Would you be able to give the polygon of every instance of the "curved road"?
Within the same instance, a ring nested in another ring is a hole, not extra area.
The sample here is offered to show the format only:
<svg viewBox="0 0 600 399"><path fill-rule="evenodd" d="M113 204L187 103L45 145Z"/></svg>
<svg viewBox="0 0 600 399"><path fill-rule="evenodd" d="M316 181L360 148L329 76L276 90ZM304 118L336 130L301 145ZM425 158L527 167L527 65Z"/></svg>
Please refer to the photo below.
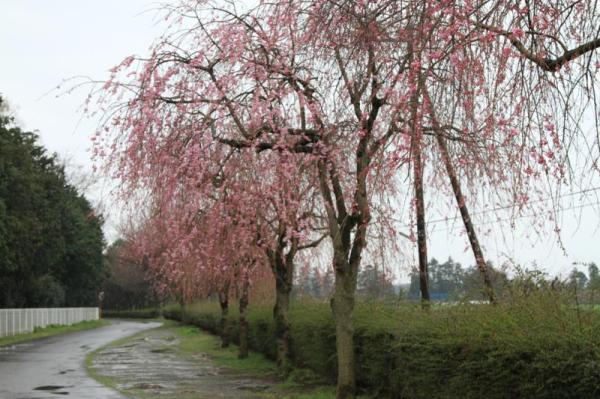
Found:
<svg viewBox="0 0 600 399"><path fill-rule="evenodd" d="M0 348L0 399L42 399L63 397L77 399L126 399L124 396L100 384L87 375L85 368L85 358L88 353L115 340L129 336L144 330L160 326L160 323L148 323L128 321L113 321L111 325L95 329L59 335Z"/></svg>

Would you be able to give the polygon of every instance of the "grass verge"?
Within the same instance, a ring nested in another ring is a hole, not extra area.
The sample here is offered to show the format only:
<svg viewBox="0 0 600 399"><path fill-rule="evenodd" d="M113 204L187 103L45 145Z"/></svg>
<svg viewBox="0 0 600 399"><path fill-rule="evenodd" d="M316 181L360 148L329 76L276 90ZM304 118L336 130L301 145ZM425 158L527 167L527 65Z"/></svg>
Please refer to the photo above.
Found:
<svg viewBox="0 0 600 399"><path fill-rule="evenodd" d="M56 325L51 325L44 328L38 328L32 333L21 334L0 338L0 347L11 345L32 340L67 333L91 329L108 325L110 323L105 320L97 320L93 321L85 321L68 326Z"/></svg>
<svg viewBox="0 0 600 399"><path fill-rule="evenodd" d="M181 337L180 352L184 357L193 358L194 354L201 352L208 354L213 362L217 365L224 367L230 372L256 378L268 379L276 382L275 392L264 393L264 398L273 399L277 398L292 399L326 399L335 398L335 387L324 385L324 381L309 369L295 369L286 380L282 381L277 378L276 363L267 358L263 354L251 351L247 359L238 359L238 347L233 344L226 348L220 348L220 338L201 330L197 327L186 325L181 325L173 328L173 332Z"/></svg>
<svg viewBox="0 0 600 399"><path fill-rule="evenodd" d="M321 384L322 380L309 370L296 369L285 381L277 379L275 363L259 353L250 352L248 359L238 359L237 354L238 349L236 345L231 345L227 348L221 348L219 338L193 326L185 325L166 319L163 326L156 328L168 331L170 335L178 337L179 343L174 352L189 361L194 362L198 361L194 354L205 353L215 365L220 366L226 373L261 380L266 380L274 383L274 387L271 391L258 394L265 399L335 399L335 388L331 386L325 386ZM135 335L115 341L89 354L85 361L89 375L101 383L127 395L133 395L142 399L149 399L158 398L159 394L151 391L131 390L124 391L117 388L124 382L117 378L104 376L97 371L93 365L95 357L105 348L127 345L154 330L146 330Z"/></svg>
<svg viewBox="0 0 600 399"><path fill-rule="evenodd" d="M274 378L276 375L276 364L261 354L256 352L250 352L248 358L244 359L238 359L238 346L232 345L226 348L221 348L219 338L204 332L193 326L181 325L172 329L173 333L181 337L181 342L179 348L179 352L184 356L193 360L193 355L197 353L204 353L208 354L213 362L218 365L225 367L231 371L237 373L255 377L268 378Z"/></svg>

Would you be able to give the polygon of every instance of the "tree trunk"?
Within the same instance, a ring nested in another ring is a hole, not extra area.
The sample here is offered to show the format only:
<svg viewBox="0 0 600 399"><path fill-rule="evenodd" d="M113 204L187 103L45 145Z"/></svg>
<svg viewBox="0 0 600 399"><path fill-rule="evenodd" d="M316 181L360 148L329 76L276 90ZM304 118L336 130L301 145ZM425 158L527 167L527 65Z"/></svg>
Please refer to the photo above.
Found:
<svg viewBox="0 0 600 399"><path fill-rule="evenodd" d="M494 291L489 274L488 268L481 248L471 219L468 210L464 196L454 168L450 159L446 143L439 130L436 125L436 138L455 197L469 240L476 262L477 267L483 278L485 292L491 304L496 304Z"/></svg>
<svg viewBox="0 0 600 399"><path fill-rule="evenodd" d="M424 309L430 308L430 299L428 273L427 242L427 238L425 218L424 191L423 184L423 167L421 153L421 141L418 136L419 132L413 131L412 143L413 155L414 184L416 217L419 272L419 277L421 296L421 304Z"/></svg>
<svg viewBox="0 0 600 399"><path fill-rule="evenodd" d="M185 324L188 324L189 319L188 310L188 306L186 302L183 298L183 295L182 298L180 298L179 302L181 310L181 322Z"/></svg>
<svg viewBox="0 0 600 399"><path fill-rule="evenodd" d="M243 359L248 357L249 348L248 347L248 339L249 325L247 319L247 309L249 301L249 276L247 270L242 273L244 273L242 281L241 294L239 298L239 349L238 358Z"/></svg>
<svg viewBox="0 0 600 399"><path fill-rule="evenodd" d="M293 261L284 263L282 258L276 260L273 271L274 271L276 283L276 299L273 311L275 326L277 349L277 368L281 376L287 376L291 370L291 340L289 314L290 297L293 280L294 266Z"/></svg>
<svg viewBox="0 0 600 399"><path fill-rule="evenodd" d="M382 103L376 97L368 119L363 125L365 133L360 139L356 152L356 188L352 205L352 210L349 214L344 199L342 186L335 171L328 171L324 162L320 161L318 165L320 188L325 204L330 235L333 245L333 264L335 271L335 289L331 304L336 327L336 341L338 374L336 399L351 399L355 397L356 390L354 344L353 335L353 313L358 271L360 266L362 253L367 244L367 229L371 218L367 185L367 180L370 158L369 141L371 137L371 128ZM332 196L332 191L335 197L335 203Z"/></svg>
<svg viewBox="0 0 600 399"><path fill-rule="evenodd" d="M420 130L422 125L422 118L419 112L419 101L424 80L423 76L420 74L414 77L417 84L417 88L411 97L411 115L410 119L411 137L411 146L414 181L414 192L417 233L418 259L419 269L419 279L421 295L421 304L423 309L429 309L430 305L430 299L428 273L427 244L427 235L426 230L423 179L424 170L422 156L422 131ZM421 52L417 50L415 55L420 62Z"/></svg>
<svg viewBox="0 0 600 399"><path fill-rule="evenodd" d="M221 342L221 347L226 349L229 345L229 341L227 329L228 329L228 315L229 309L228 305L229 293L229 281L224 286L222 291L219 292L219 302L221 310L220 328Z"/></svg>
<svg viewBox="0 0 600 399"><path fill-rule="evenodd" d="M353 323L352 319L355 301L356 279L356 273L351 272L349 267L339 268L336 267L335 276L335 289L331 304L336 326L336 341L338 374L337 381L337 388L336 399L347 399L355 397L356 384L355 377L355 359L353 333L354 335Z"/></svg>

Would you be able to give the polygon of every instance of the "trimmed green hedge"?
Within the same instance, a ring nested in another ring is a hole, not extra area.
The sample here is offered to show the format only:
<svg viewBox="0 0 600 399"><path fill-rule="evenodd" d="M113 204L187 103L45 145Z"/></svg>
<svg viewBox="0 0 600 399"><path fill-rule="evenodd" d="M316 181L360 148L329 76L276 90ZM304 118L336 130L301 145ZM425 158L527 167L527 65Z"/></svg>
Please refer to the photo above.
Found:
<svg viewBox="0 0 600 399"><path fill-rule="evenodd" d="M162 316L161 310L154 308L143 308L145 309L121 310L102 310L102 318L117 318L140 319L149 319L158 318Z"/></svg>
<svg viewBox="0 0 600 399"><path fill-rule="evenodd" d="M597 312L576 309L550 296L537 298L529 298L497 306L475 305L439 306L426 313L411 305L392 306L375 303L358 303L355 313L355 338L357 361L357 383L361 389L378 397L405 398L600 398L600 317ZM336 375L335 330L329 306L325 303L303 302L293 304L290 314L292 322L292 347L295 365L309 368L334 383ZM275 358L274 328L271 305L254 305L249 312L251 348ZM219 333L219 307L217 303L203 302L188 308L186 316L187 322L214 333ZM237 311L231 308L228 333L233 343L238 339ZM165 317L178 320L183 319L179 307L170 307L164 310Z"/></svg>

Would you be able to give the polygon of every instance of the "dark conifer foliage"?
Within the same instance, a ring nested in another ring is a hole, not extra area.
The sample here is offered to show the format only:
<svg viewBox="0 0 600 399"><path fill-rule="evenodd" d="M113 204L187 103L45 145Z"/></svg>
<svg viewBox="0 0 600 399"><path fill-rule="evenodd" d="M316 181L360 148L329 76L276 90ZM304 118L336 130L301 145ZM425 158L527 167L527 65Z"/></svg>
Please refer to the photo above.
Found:
<svg viewBox="0 0 600 399"><path fill-rule="evenodd" d="M54 155L50 155L39 143L36 133L23 131L8 114L6 106L0 97L0 307L84 306L96 304L97 291L105 275L103 260L104 237L102 230L103 218L95 213L89 201L74 187L67 182L63 166Z"/></svg>

